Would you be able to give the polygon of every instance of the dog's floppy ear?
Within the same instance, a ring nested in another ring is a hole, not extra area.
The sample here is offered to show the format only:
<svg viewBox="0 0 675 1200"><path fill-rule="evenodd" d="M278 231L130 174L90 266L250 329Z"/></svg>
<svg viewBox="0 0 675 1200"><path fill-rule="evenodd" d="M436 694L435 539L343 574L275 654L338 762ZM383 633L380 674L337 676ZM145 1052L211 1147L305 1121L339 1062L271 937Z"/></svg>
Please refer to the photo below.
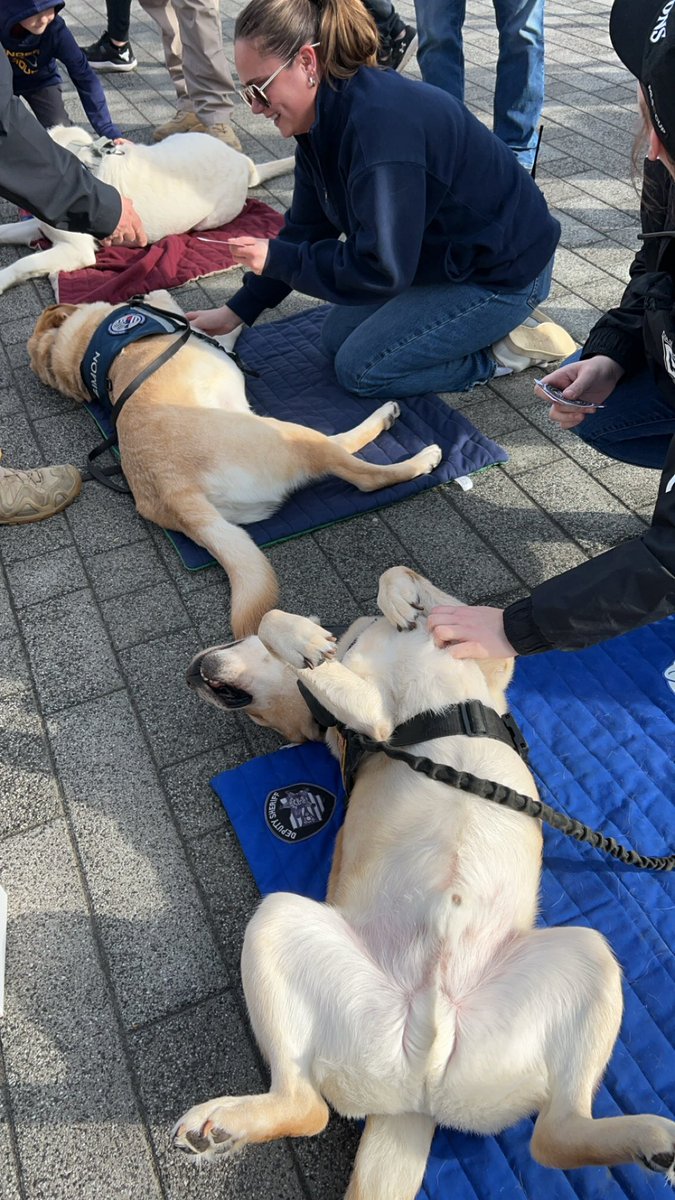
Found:
<svg viewBox="0 0 675 1200"><path fill-rule="evenodd" d="M68 317L76 310L78 306L73 304L59 304L50 306L44 310L38 320L35 331L44 332L51 328L56 328L63 324Z"/></svg>

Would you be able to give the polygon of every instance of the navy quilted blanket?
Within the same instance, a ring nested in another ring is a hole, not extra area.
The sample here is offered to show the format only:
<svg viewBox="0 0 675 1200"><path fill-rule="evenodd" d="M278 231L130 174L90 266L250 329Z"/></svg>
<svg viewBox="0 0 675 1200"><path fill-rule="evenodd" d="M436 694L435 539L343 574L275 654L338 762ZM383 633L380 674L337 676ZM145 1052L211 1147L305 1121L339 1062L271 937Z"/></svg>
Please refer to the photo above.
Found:
<svg viewBox="0 0 675 1200"><path fill-rule="evenodd" d="M675 825L675 616L582 653L553 653L518 661L510 695L512 707L530 743L534 770L544 799L645 854L672 854ZM675 874L657 874L619 865L599 852L546 828L540 923L545 925L588 924L601 931L612 945L624 972L625 1013L620 1035L593 1109L596 1117L648 1111L675 1118ZM319 899L324 895L333 841L344 812L339 769L324 747L313 744L282 750L215 777L212 784L228 812L261 891L292 890ZM528 1119L495 1138L480 1138L442 1129L437 1130L419 1200L575 1200L646 1200L664 1195L664 1180L635 1166L559 1171L542 1169L531 1159L528 1148L533 1123ZM305 838L288 837L292 816ZM295 789L293 806L285 805L286 789Z"/></svg>
<svg viewBox="0 0 675 1200"><path fill-rule="evenodd" d="M346 482L331 476L292 495L276 515L246 527L258 545L266 546L384 506L509 458L505 451L435 395L429 394L401 401L401 415L393 427L359 453L367 460L383 464L401 461L434 442L443 448L443 458L438 468L429 475L372 493L362 493ZM310 426L328 434L341 432L359 424L381 404L351 396L337 382L331 365L318 347L320 325L327 311L324 307L245 331L236 345L244 363L260 374L247 380L247 389L252 406L257 413ZM194 570L214 563L209 553L179 532L166 531L186 567ZM106 437L112 431L103 407L90 403L85 406Z"/></svg>

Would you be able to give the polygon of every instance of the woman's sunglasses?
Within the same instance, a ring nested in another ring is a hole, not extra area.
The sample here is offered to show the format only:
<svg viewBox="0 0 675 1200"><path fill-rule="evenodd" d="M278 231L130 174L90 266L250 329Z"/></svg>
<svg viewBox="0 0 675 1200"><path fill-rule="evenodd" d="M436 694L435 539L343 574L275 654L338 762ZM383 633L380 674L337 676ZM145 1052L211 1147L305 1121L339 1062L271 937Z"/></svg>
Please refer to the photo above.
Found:
<svg viewBox="0 0 675 1200"><path fill-rule="evenodd" d="M252 108L254 102L265 108L270 108L270 102L266 94L266 90L281 72L291 65L297 55L302 47L299 47L290 58L274 71L272 75L261 85L253 84L248 85L242 89L238 89L238 93L248 106ZM312 43L309 48L317 48L321 43Z"/></svg>

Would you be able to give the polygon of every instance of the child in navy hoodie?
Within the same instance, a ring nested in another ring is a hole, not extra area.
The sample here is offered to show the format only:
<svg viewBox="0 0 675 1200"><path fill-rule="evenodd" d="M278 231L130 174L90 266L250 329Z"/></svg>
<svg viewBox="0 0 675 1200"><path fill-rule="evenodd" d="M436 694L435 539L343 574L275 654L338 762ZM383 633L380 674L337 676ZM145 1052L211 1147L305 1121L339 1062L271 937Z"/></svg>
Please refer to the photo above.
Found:
<svg viewBox="0 0 675 1200"><path fill-rule="evenodd" d="M112 121L101 84L89 64L85 55L59 15L65 3L48 4L43 0L1 0L0 39L12 67L14 94L23 97L43 126L47 128L58 124L72 125L63 103L60 75L56 63L57 58L63 63L78 93L89 121L98 135L118 139L122 134Z"/></svg>

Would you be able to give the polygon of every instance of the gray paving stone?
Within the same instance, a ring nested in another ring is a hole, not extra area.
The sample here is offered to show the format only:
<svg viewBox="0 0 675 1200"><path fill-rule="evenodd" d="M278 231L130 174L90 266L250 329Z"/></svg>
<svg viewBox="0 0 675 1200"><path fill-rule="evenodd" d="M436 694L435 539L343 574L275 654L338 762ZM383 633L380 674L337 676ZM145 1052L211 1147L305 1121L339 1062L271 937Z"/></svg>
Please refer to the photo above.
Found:
<svg viewBox="0 0 675 1200"><path fill-rule="evenodd" d="M0 1063L0 1200L21 1200L20 1184L10 1125L9 1115L6 1100L6 1082Z"/></svg>
<svg viewBox="0 0 675 1200"><path fill-rule="evenodd" d="M576 463L567 460L557 462L548 467L532 471L521 477L519 481L524 490L546 509L555 520L590 554L595 554L639 534L643 527L641 521L605 489L588 476Z"/></svg>
<svg viewBox="0 0 675 1200"><path fill-rule="evenodd" d="M85 699L91 700L119 687L122 683L106 633L92 599L86 590L21 610L20 620L38 692L44 711L54 711Z"/></svg>
<svg viewBox="0 0 675 1200"><path fill-rule="evenodd" d="M233 829L227 820L221 827L189 842L189 852L194 870L202 885L221 946L234 980L239 980L241 950L246 926L260 900L260 895L245 857Z"/></svg>
<svg viewBox="0 0 675 1200"><path fill-rule="evenodd" d="M349 589L354 597L354 602L346 608L340 607L340 617L335 617L336 623L344 624L364 613L363 604L373 596L373 585L383 571L407 558L408 550L392 532L383 519L383 514L372 514L358 521L345 522L316 532L313 536L335 572L339 572L349 583ZM329 620L321 613L321 621Z"/></svg>
<svg viewBox="0 0 675 1200"><path fill-rule="evenodd" d="M67 510L67 520L79 549L85 555L102 553L143 539L147 536L148 524L137 514L132 497L115 493L93 481L85 482L79 500Z"/></svg>
<svg viewBox="0 0 675 1200"><path fill-rule="evenodd" d="M183 682L190 660L200 647L193 633L180 632L162 639L120 652L120 658L133 696L159 766L167 766L213 748L222 743L222 719L216 709L197 699Z"/></svg>
<svg viewBox="0 0 675 1200"><path fill-rule="evenodd" d="M0 668L0 794L3 798L0 808L0 839L52 819L61 813L60 797L52 769L41 718L35 707L29 668L19 639L15 637L3 641Z"/></svg>
<svg viewBox="0 0 675 1200"><path fill-rule="evenodd" d="M335 572L313 538L304 536L269 548L266 553L279 578L280 584L280 607L292 612L320 614L322 621L333 622L338 621L338 614L353 607L347 582Z"/></svg>
<svg viewBox="0 0 675 1200"><path fill-rule="evenodd" d="M26 415L22 401L15 387L0 388L0 418L8 418L17 413Z"/></svg>
<svg viewBox="0 0 675 1200"><path fill-rule="evenodd" d="M102 615L115 649L124 648L190 627L190 617L174 585L168 581L152 585L148 588L101 603Z"/></svg>
<svg viewBox="0 0 675 1200"><path fill-rule="evenodd" d="M223 807L209 783L210 778L220 772L240 765L246 758L247 745L242 728L248 722L246 718L233 714L229 717L223 713L222 744L205 754L162 772L161 779L169 804L184 836L191 840L221 829L229 823Z"/></svg>
<svg viewBox="0 0 675 1200"><path fill-rule="evenodd" d="M24 1200L80 1200L84 1196L113 1196L129 1200L161 1197L128 1073L77 870L62 820L0 842L0 873L9 898L6 1010L2 1025L2 1042L21 1162Z"/></svg>
<svg viewBox="0 0 675 1200"><path fill-rule="evenodd" d="M149 537L137 542L110 551L86 557L87 571L91 579L95 593L100 601L108 600L140 590L152 584L164 583L167 579L167 573L160 560L152 541Z"/></svg>
<svg viewBox="0 0 675 1200"><path fill-rule="evenodd" d="M571 543L556 523L551 520L509 476L501 472L493 472L488 480L487 475L477 478L473 493L460 493L453 498L453 507L470 522L479 534L489 539L507 563L515 564L515 573L529 589L543 580L568 569L585 560L586 556L579 548Z"/></svg>
<svg viewBox="0 0 675 1200"><path fill-rule="evenodd" d="M88 584L75 548L68 547L46 554L21 561L8 568L8 578L15 604L19 608L61 596L84 587Z"/></svg>
<svg viewBox="0 0 675 1200"><path fill-rule="evenodd" d="M0 641L5 638L15 635L17 628L10 605L9 595L6 588L2 574L0 574Z"/></svg>
<svg viewBox="0 0 675 1200"><path fill-rule="evenodd" d="M72 538L64 512L46 520L32 524L0 527L0 548L5 566L34 557L52 553L59 549L72 546Z"/></svg>
<svg viewBox="0 0 675 1200"><path fill-rule="evenodd" d="M213 1164L206 1176L170 1145L170 1132L175 1122L191 1105L222 1094L249 1094L268 1089L251 1048L243 1018L231 995L225 994L134 1034L129 1040L159 1162L163 1186L168 1200L203 1200L206 1187L210 1200L227 1200L240 1196L252 1200L305 1200L305 1194L288 1145L282 1142L251 1147L224 1163ZM329 1191L324 1200L338 1200L339 1192Z"/></svg>
<svg viewBox="0 0 675 1200"><path fill-rule="evenodd" d="M516 586L515 577L494 553L458 515L445 498L442 488L418 496L412 503L400 504L386 511L386 523L410 550L408 565L416 565L440 586L468 603L479 602L493 591Z"/></svg>
<svg viewBox="0 0 675 1200"><path fill-rule="evenodd" d="M103 699L96 706L78 705L50 719L49 734L114 985L125 1024L132 1028L215 992L227 984L195 886L182 855L180 842L159 785L158 778L128 699L120 694Z"/></svg>

